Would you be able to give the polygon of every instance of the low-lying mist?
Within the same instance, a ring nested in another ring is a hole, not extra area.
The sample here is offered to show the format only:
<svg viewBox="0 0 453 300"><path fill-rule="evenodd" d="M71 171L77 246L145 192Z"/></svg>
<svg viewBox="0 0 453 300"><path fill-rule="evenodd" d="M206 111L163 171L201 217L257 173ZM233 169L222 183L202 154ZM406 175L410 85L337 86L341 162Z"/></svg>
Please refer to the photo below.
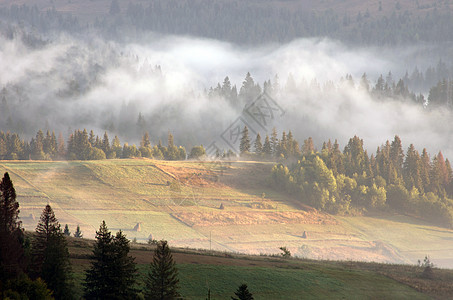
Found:
<svg viewBox="0 0 453 300"><path fill-rule="evenodd" d="M285 112L264 128L250 122L253 131L266 135L275 125L279 132L290 129L300 142L311 135L318 146L328 139L337 139L342 146L354 135L361 136L370 152L374 152L377 146L399 134L406 148L412 142L420 151L424 146L432 153L442 150L447 157L453 157L449 124L452 119L451 111L445 108L429 109L409 99L399 98L374 97L359 84L362 74L366 72L372 88L380 74L386 75L390 69L395 79L417 66L424 67L437 61L438 57L427 59L420 57L420 51L429 52L429 46L420 46L401 49L370 48L352 49L338 42L326 39L300 39L287 44L246 48L219 41L185 37L155 37L142 42L124 44L95 38L84 40L62 35L36 48L25 46L19 35L13 39L0 38L0 88L0 130L17 132L26 138L33 136L38 129L59 131L66 135L74 129L91 128L98 134L108 131L111 136L118 135L123 142L138 143L143 131L148 131L155 144L160 137L164 142L169 131L173 133L176 143L189 147L198 144L208 145L219 137L226 128L243 113L246 100L233 103L221 96L209 93L210 86L215 88L227 75L239 93L247 71L263 89L263 82L270 79L276 88L271 96ZM355 84L341 79L350 73ZM277 73L279 79L278 86L275 77Z"/></svg>

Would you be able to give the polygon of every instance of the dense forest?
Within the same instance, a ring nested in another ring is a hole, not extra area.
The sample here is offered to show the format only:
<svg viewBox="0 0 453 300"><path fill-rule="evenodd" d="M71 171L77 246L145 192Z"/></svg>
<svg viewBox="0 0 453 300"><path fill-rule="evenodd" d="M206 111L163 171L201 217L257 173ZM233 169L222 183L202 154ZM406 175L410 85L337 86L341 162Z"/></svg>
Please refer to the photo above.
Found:
<svg viewBox="0 0 453 300"><path fill-rule="evenodd" d="M332 9L316 9L309 5L300 4L289 1L209 1L204 0L190 1L171 1L157 0L145 2L135 1L124 4L117 0L108 3L104 2L103 12L95 20L81 21L77 16L57 11L54 6L44 11L40 10L37 6L13 5L0 9L1 20L17 22L43 32L59 30L75 33L91 30L110 38L120 39L138 37L145 32L151 31L165 34L188 35L220 39L242 44L251 44L271 42L287 42L297 38L312 37L329 37L349 43L365 45L396 45L422 42L439 44L453 41L453 11L447 1L432 1L414 6L406 3L381 1L359 9L340 12Z"/></svg>
<svg viewBox="0 0 453 300"><path fill-rule="evenodd" d="M291 193L300 198L302 202L319 209L338 214L345 214L366 211L382 211L392 210L407 214L414 215L444 226L453 227L453 177L452 168L449 160L444 158L442 152L430 157L425 148L420 155L412 143L404 154L402 147L402 141L397 135L392 142L387 141L370 156L364 148L364 142L357 136L352 137L342 151L337 141L333 143L329 141L324 143L320 151L316 151L311 138L304 141L300 156L297 150L297 143L292 140L289 134L283 134L279 142L274 142L268 153L282 157L293 157L297 162L283 162L274 166L272 170L272 183L279 191ZM257 152L263 152L260 147L258 142ZM271 140L275 141L275 135Z"/></svg>

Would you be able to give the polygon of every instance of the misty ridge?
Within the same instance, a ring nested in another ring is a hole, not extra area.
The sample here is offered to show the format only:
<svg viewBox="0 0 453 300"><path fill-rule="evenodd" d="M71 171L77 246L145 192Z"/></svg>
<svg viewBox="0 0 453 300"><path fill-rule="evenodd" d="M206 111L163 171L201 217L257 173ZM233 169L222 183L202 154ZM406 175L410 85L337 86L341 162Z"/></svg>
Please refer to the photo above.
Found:
<svg viewBox="0 0 453 300"><path fill-rule="evenodd" d="M351 136L357 135L364 139L371 153L384 141L399 135L405 143L412 143L417 147L426 147L432 154L442 150L447 157L453 154L450 143L451 131L448 125L452 118L451 110L447 109L451 83L447 84L445 105L436 105L428 100L434 86L451 75L453 68L441 60L442 56L436 47L426 45L407 47L353 47L325 38L312 38L298 39L286 44L272 44L253 46L242 46L220 41L186 36L149 35L147 39L128 43L106 40L95 34L86 39L67 34L49 35L43 42L30 45L27 33L16 32L13 37L0 36L0 66L3 71L0 77L0 129L15 132L30 138L39 129L61 131L66 138L74 129L92 129L101 136L106 130L111 136L118 135L122 141L138 144L144 132L149 132L154 145L158 139L165 140L168 132L172 132L176 142L189 148L201 144L207 145L219 136L241 113L244 107L265 89L283 109L286 114L266 129L293 130L296 139L303 140L311 135L318 146L328 139L337 139L343 146ZM252 131L267 134L256 125ZM424 56L420 53L438 53L438 56ZM249 71L251 81L244 79Z"/></svg>

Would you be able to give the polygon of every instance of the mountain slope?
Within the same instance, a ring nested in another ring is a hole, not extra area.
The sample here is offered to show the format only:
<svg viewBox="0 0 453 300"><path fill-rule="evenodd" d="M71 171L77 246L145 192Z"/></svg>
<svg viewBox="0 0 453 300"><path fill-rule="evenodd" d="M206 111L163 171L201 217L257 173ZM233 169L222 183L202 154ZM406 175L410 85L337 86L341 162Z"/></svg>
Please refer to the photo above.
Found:
<svg viewBox="0 0 453 300"><path fill-rule="evenodd" d="M130 239L136 238L140 242L147 242L149 238L169 240L175 246L258 254L262 253L275 254L280 253L279 247L286 246L294 255L311 258L372 261L414 264L428 254L438 266L453 267L452 230L436 227L411 217L391 214L378 216L348 217L333 216L316 211L304 205L297 199L277 193L268 185L268 175L273 163L247 162L233 162L221 165L207 162L182 161L172 162L143 159L79 162L0 162L0 172L8 171L14 183L20 204L22 222L27 230L33 230L46 203L51 204L60 223L69 225L72 232L80 225L85 237L92 238L101 221L105 220L112 230L122 229Z"/></svg>

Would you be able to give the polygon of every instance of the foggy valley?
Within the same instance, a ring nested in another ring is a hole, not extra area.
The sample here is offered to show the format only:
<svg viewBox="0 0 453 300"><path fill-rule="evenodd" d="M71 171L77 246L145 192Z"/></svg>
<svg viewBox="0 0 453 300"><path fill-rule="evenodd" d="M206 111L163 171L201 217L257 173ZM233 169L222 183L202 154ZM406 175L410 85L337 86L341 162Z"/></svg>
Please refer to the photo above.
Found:
<svg viewBox="0 0 453 300"><path fill-rule="evenodd" d="M453 159L453 14L453 1L335 1L281 0L251 1L221 0L170 1L158 0L82 0L22 1L0 0L0 169L3 179L0 188L0 208L12 213L2 215L1 231L0 298L27 294L14 286L24 280L37 285L38 276L57 299L111 299L124 292L120 299L153 299L154 279L146 270L160 254L173 262L169 248L173 251L180 282L159 287L173 289L172 299L231 298L247 299L247 286L257 299L350 298L359 289L358 298L450 298L453 292L453 173L449 159ZM96 284L112 275L95 273L102 233L109 236L112 229L111 246L124 256L124 276L110 291L98 292ZM308 293L298 283L325 277L336 285L347 269L355 272L346 285L322 295L328 283L320 282ZM62 256L60 282L54 281L45 268ZM43 238L47 222L54 224L55 243ZM256 268L284 283L281 287L269 284ZM363 287L378 278L384 280L370 290ZM303 273L306 268L316 268L316 275ZM333 276L324 270L333 267L339 273ZM289 274L280 274L279 262Z"/></svg>

